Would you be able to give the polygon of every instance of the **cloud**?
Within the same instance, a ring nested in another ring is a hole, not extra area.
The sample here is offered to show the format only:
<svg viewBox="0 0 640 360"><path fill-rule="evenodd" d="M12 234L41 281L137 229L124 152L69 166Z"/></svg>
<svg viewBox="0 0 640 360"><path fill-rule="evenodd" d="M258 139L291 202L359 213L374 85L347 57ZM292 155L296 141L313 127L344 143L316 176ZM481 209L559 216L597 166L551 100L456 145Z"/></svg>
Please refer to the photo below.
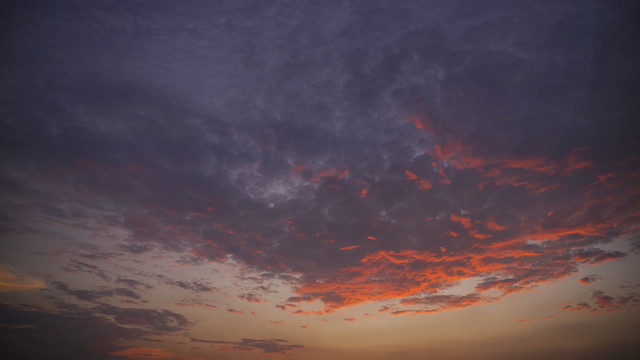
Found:
<svg viewBox="0 0 640 360"><path fill-rule="evenodd" d="M431 183L427 180L423 178L418 176L414 173L408 170L405 170L405 175L407 179L408 180L412 182L416 183L421 190L428 190L432 188L433 187Z"/></svg>
<svg viewBox="0 0 640 360"><path fill-rule="evenodd" d="M563 310L572 311L578 311L591 309L591 306L586 302L579 302L574 305L568 304L566 304L563 308Z"/></svg>
<svg viewBox="0 0 640 360"><path fill-rule="evenodd" d="M622 311L628 309L640 307L640 295L635 293L630 293L623 295L619 295L613 296L605 294L602 290L594 290L591 297L593 301L592 305L585 301L578 302L574 305L570 302L564 305L563 310L572 311L608 312L613 312Z"/></svg>
<svg viewBox="0 0 640 360"><path fill-rule="evenodd" d="M592 292L592 297L598 310L609 312L621 311L627 307L640 307L640 295L636 294L631 294L615 296L615 297L607 295L601 290L596 290Z"/></svg>
<svg viewBox="0 0 640 360"><path fill-rule="evenodd" d="M133 254L136 255L142 254L152 250L153 247L147 244L143 245L137 244L119 244L118 243L117 248L128 252Z"/></svg>
<svg viewBox="0 0 640 360"><path fill-rule="evenodd" d="M577 280L581 284L589 284L594 282L602 278L596 275L591 275L583 277Z"/></svg>
<svg viewBox="0 0 640 360"><path fill-rule="evenodd" d="M69 265L60 268L66 271L72 273L80 273L85 272L94 274L104 280L109 281L111 280L110 276L103 270L98 267L98 266L79 261L74 259L70 259Z"/></svg>
<svg viewBox="0 0 640 360"><path fill-rule="evenodd" d="M51 283L55 289L67 295L74 297L79 300L90 302L95 302L100 299L106 297L114 297L116 296L125 297L138 300L142 298L135 292L126 288L115 288L107 290L86 290L82 289L76 290L70 289L68 284L58 281L53 281Z"/></svg>
<svg viewBox="0 0 640 360"><path fill-rule="evenodd" d="M458 216L454 214L452 214L450 215L450 219L452 222L456 222L463 226L463 228L468 229L471 227L471 220L472 219L461 216Z"/></svg>
<svg viewBox="0 0 640 360"><path fill-rule="evenodd" d="M305 349L303 345L288 344L288 341L281 339L272 339L264 340L247 338L243 338L239 341L204 340L195 338L191 338L192 342L206 343L211 344L220 351L249 351L258 350L266 354L286 354L294 350Z"/></svg>
<svg viewBox="0 0 640 360"><path fill-rule="evenodd" d="M528 250L523 250L519 247L480 250L477 246L473 251L453 254L444 253L439 250L429 251L402 251L398 252L384 251L369 254L361 260L361 265L342 268L338 273L329 278L308 279L304 286L295 290L301 296L289 298L289 302L305 302L320 299L325 305L325 310L329 311L346 306L372 301L406 297L424 292L436 292L451 287L461 280L484 275L484 279L476 287L481 292L496 288L506 293L522 291L560 276L567 276L575 271L575 265L571 261L557 262L552 256L546 257L549 253L555 253L556 250L532 247ZM466 298L449 298L429 297L424 299L448 299L452 301L479 300L475 294ZM533 268L517 264L537 264ZM425 276L425 269L429 269L429 275ZM407 301L417 302L416 298ZM492 273L497 275L487 276Z"/></svg>
<svg viewBox="0 0 640 360"><path fill-rule="evenodd" d="M103 304L93 310L101 314L112 316L115 322L121 325L128 326L132 326L149 332L155 334L173 333L187 330L193 323L182 315L165 309L158 309L160 310L150 309L121 308Z"/></svg>
<svg viewBox="0 0 640 360"><path fill-rule="evenodd" d="M256 303L260 303L267 302L264 300L259 298L256 294L252 293L246 293L238 296L239 298L244 300L248 302Z"/></svg>
<svg viewBox="0 0 640 360"><path fill-rule="evenodd" d="M587 249L582 249L574 253L574 259L579 262L593 264L600 264L605 262L619 259L628 255L619 251L606 251L599 249L595 249L589 248Z"/></svg>
<svg viewBox="0 0 640 360"><path fill-rule="evenodd" d="M162 274L154 274L153 277L167 285L176 286L185 290L188 290L196 292L211 292L215 290L215 288L209 286L204 284L200 281L195 280L189 281L172 279Z"/></svg>
<svg viewBox="0 0 640 360"><path fill-rule="evenodd" d="M45 287L45 283L40 280L24 273L9 265L4 264L0 264L0 292L17 292L35 290L40 289Z"/></svg>
<svg viewBox="0 0 640 360"><path fill-rule="evenodd" d="M101 308L103 299L138 300L150 286L114 270L126 262L170 259L172 265L195 266L228 262L290 285L294 296L276 307L299 314L317 314L369 302L395 303L381 308L396 314L432 313L478 305L574 276L583 267L614 261L638 261L621 250L604 250L603 244L637 237L639 220L637 123L636 76L630 72L637 36L616 36L630 22L618 21L626 6L601 16L598 7L585 6L583 17L559 1L533 7L508 6L489 11L480 5L450 6L437 3L402 2L390 8L373 1L287 7L277 2L236 8L135 3L128 9L90 4L37 4L17 2L10 5L3 89L6 104L0 126L0 201L0 230L4 236L26 234L25 250L16 261L35 263L33 253L52 250L67 274L89 273L113 284L92 288L59 277L51 280L54 291L95 306L118 324L150 332L176 332L188 327L188 320L169 311ZM145 274L155 285L201 294L217 291L215 278L183 280L164 274ZM2 289L29 289L43 286L35 280L2 270ZM600 293L589 306L600 310L625 308L634 301ZM251 339L217 344L239 350L276 348L283 343ZM475 281L471 294L452 295L447 292L463 281ZM53 237L86 237L60 250ZM320 301L323 310L306 310L305 302ZM263 299L242 289L246 302ZM8 253L15 242L3 242L1 251ZM124 14L136 13L134 23L123 18ZM517 27L508 19L526 19ZM42 230L42 223L59 231Z"/></svg>
<svg viewBox="0 0 640 360"><path fill-rule="evenodd" d="M0 316L5 324L12 324L13 329L2 328L0 338L5 356L18 359L30 359L55 358L75 360L88 359L105 359L110 358L109 353L121 350L121 341L128 341L143 338L147 333L141 330L121 326L95 314L84 313L66 314L59 314L30 310L24 310L2 304L0 308ZM38 345L33 346L34 342Z"/></svg>
<svg viewBox="0 0 640 360"><path fill-rule="evenodd" d="M119 277L115 280L115 283L125 285L131 288L136 289L142 287L149 289L153 288L153 287L147 284L145 284L139 281L127 278L123 278Z"/></svg>
<svg viewBox="0 0 640 360"><path fill-rule="evenodd" d="M201 299L188 298L186 299L180 300L179 302L175 303L176 306L189 307L203 307L209 309L216 308L218 307L214 305L206 302Z"/></svg>

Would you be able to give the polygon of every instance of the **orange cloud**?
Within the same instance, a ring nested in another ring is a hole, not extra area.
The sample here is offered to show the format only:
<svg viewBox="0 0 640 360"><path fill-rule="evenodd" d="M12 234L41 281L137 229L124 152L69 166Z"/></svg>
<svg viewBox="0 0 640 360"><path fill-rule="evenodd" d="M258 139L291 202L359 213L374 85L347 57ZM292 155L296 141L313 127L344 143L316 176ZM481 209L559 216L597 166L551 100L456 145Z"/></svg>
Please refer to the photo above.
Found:
<svg viewBox="0 0 640 360"><path fill-rule="evenodd" d="M340 180L344 179L349 173L349 170L347 169L343 171L340 171L335 168L330 168L332 169L323 170L318 172L311 180L313 182L318 182L321 178L328 177L338 178Z"/></svg>
<svg viewBox="0 0 640 360"><path fill-rule="evenodd" d="M410 171L406 170L405 171L405 175L408 180L416 183L420 189L424 190L428 190L432 188L432 184L429 181L418 176L414 173Z"/></svg>
<svg viewBox="0 0 640 360"><path fill-rule="evenodd" d="M478 232L475 230L471 229L470 231L469 229L469 234L478 239L485 239L493 237L491 236L493 235L483 234L482 234Z"/></svg>
<svg viewBox="0 0 640 360"><path fill-rule="evenodd" d="M406 297L423 292L432 292L447 288L461 280L481 275L502 272L515 272L519 270L513 267L513 262L524 261L529 257L542 255L537 252L514 249L488 249L483 252L460 254L435 253L428 251L406 250L397 252L391 251L380 251L368 254L360 261L361 265L342 268L331 277L305 283L294 291L304 296L290 298L289 301L295 302L321 300L325 305L325 311L330 312L336 309L360 303ZM479 286L479 290L487 290L491 288L502 289L505 293L521 290L538 284L537 279L541 279L539 274L531 274L526 276L522 275L516 280L490 280L483 286ZM554 272L552 276L559 276ZM503 262L502 259L511 259Z"/></svg>
<svg viewBox="0 0 640 360"><path fill-rule="evenodd" d="M499 225L495 222L493 218L492 218L486 223L486 227L492 230L501 231L501 230L505 230L506 228L505 226Z"/></svg>
<svg viewBox="0 0 640 360"><path fill-rule="evenodd" d="M34 290L40 289L45 287L45 283L19 271L11 266L3 264L0 264L0 292L14 292Z"/></svg>
<svg viewBox="0 0 640 360"><path fill-rule="evenodd" d="M467 229L471 227L471 219L469 218L464 217L455 215L456 214L452 214L451 213L450 218L451 221L460 223L465 229Z"/></svg>
<svg viewBox="0 0 640 360"><path fill-rule="evenodd" d="M441 249L382 251L373 252L360 259L358 264L343 267L329 274L308 274L294 291L298 296L290 298L290 302L310 302L318 300L324 304L324 312L331 312L339 308L367 302L406 298L425 293L438 294L462 280L473 278L480 279L475 291L482 293L495 289L507 294L530 290L541 284L569 276L577 271L578 263L595 264L625 257L624 253L580 246L582 239L610 236L612 231L621 234L633 230L640 221L640 211L612 213L606 218L593 221L587 216L593 213L590 209L614 206L618 202L625 204L626 198L622 192L619 198L611 197L601 200L586 200L566 210L567 214L556 212L553 217L545 217L529 223L525 222L510 228L513 235L504 238L494 234L491 242L476 242L466 248L444 253ZM493 234L483 234L472 229L472 218L451 214L450 219L468 228L471 239L482 238L486 239ZM402 309L404 314L432 313L435 309ZM506 227L496 224L491 217L486 223L489 229L499 231ZM564 241L572 247L543 246L550 241ZM441 307L442 311L455 307ZM498 297L490 301L499 301ZM545 214L550 211L542 210Z"/></svg>
<svg viewBox="0 0 640 360"><path fill-rule="evenodd" d="M405 121L408 122L413 123L417 129L428 131L433 131L433 127L429 126L426 120L422 120L423 116L419 115L417 116L411 116Z"/></svg>
<svg viewBox="0 0 640 360"><path fill-rule="evenodd" d="M418 176L412 172L408 170L405 170L405 174L408 180L414 180L418 179Z"/></svg>
<svg viewBox="0 0 640 360"><path fill-rule="evenodd" d="M484 157L476 154L472 145L464 144L458 138L448 142L435 145L434 151L438 159L442 162L447 162L451 164L457 169L474 169L486 180L478 185L478 189L483 189L489 184L500 186L507 185L521 187L537 193L541 193L556 188L557 184L551 183L550 177L556 175L567 176L578 170L593 167L595 163L589 160L584 160L580 155L586 148L573 149L564 159L556 160L540 156L534 157Z"/></svg>
<svg viewBox="0 0 640 360"><path fill-rule="evenodd" d="M350 250L354 249L359 248L359 245L353 245L351 246L341 247L340 250Z"/></svg>
<svg viewBox="0 0 640 360"><path fill-rule="evenodd" d="M126 349L109 353L110 355L122 357L134 360L184 360L193 359L181 354L172 353L164 349L160 349L143 347L132 347Z"/></svg>
<svg viewBox="0 0 640 360"><path fill-rule="evenodd" d="M432 184L427 180L423 179L420 179L418 182L419 188L423 190L428 190L432 188Z"/></svg>

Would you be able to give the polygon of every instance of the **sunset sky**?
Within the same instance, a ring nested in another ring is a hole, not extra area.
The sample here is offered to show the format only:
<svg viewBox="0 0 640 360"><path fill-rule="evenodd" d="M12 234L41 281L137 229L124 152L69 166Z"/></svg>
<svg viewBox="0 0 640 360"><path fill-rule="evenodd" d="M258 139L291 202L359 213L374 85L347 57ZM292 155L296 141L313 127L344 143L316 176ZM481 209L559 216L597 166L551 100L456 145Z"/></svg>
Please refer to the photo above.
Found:
<svg viewBox="0 0 640 360"><path fill-rule="evenodd" d="M2 1L0 73L0 345L10 359L187 360L226 359L381 360L639 359L640 351L640 3L636 1L367 1Z"/></svg>

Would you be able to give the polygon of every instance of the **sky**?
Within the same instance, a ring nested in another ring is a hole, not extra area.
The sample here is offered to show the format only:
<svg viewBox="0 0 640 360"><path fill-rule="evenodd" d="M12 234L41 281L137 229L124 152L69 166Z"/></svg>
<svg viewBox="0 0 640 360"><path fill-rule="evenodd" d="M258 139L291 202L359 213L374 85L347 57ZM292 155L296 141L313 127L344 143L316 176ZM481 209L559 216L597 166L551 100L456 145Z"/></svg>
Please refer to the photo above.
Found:
<svg viewBox="0 0 640 360"><path fill-rule="evenodd" d="M1 2L0 86L0 344L12 359L184 360L323 359L640 359L640 104L639 3L634 1L264 1L20 1Z"/></svg>

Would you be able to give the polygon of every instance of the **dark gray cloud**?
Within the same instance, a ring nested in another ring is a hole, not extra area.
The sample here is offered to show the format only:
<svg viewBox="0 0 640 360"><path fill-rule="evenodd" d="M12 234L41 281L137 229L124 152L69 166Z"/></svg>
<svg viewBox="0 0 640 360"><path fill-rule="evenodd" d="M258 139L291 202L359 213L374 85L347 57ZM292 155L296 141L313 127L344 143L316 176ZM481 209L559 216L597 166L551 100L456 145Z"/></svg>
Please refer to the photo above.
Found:
<svg viewBox="0 0 640 360"><path fill-rule="evenodd" d="M95 275L106 281L112 280L110 276L106 272L95 265L79 261L71 258L69 264L60 268L63 270L72 273L78 273L87 272Z"/></svg>
<svg viewBox="0 0 640 360"><path fill-rule="evenodd" d="M168 310L162 309L157 310L153 309L145 309L123 308L102 304L101 306L92 310L99 313L112 316L115 322L121 325L128 326L132 326L143 329L151 333L160 335L166 333L184 332L194 323L182 315Z"/></svg>
<svg viewBox="0 0 640 360"><path fill-rule="evenodd" d="M215 290L215 288L209 286L204 284L200 281L195 280L189 281L181 280L177 280L169 278L162 274L155 274L154 277L158 280L165 284L179 287L186 290L190 290L196 292L210 292Z"/></svg>
<svg viewBox="0 0 640 360"><path fill-rule="evenodd" d="M113 297L117 296L121 297L125 297L137 300L141 299L140 295L130 289L124 288L116 288L105 290L99 290L71 289L68 284L58 281L51 281L54 289L79 300L90 302L96 302L96 301L106 297Z"/></svg>
<svg viewBox="0 0 640 360"><path fill-rule="evenodd" d="M615 312L640 307L640 294L632 292L630 293L619 295L610 295L601 290L595 290L591 292L591 298L593 305L585 301L581 301L574 304L571 301L563 306L563 310L572 311L608 312Z"/></svg>
<svg viewBox="0 0 640 360"><path fill-rule="evenodd" d="M574 258L579 261L588 263L593 264L597 264L625 257L627 254L623 253L619 251L605 251L600 249L586 248L574 253Z"/></svg>
<svg viewBox="0 0 640 360"><path fill-rule="evenodd" d="M578 282L582 284L589 284L601 279L603 279L602 278L596 275L590 275L588 276L583 277L579 279L578 278Z"/></svg>
<svg viewBox="0 0 640 360"><path fill-rule="evenodd" d="M118 277L115 281L118 284L122 284L134 289L136 289L142 287L149 289L153 288L153 287L147 284L145 284L139 281L131 279Z"/></svg>
<svg viewBox="0 0 640 360"><path fill-rule="evenodd" d="M248 302L257 303L261 303L266 301L262 299L259 296L254 293L245 293L243 294L238 295L239 298L244 300Z"/></svg>
<svg viewBox="0 0 640 360"><path fill-rule="evenodd" d="M39 311L19 309L2 304L0 308L0 315L3 325L0 329L0 340L5 355L11 358L32 360L47 358L84 359L114 359L108 353L121 349L117 342L144 337L146 332L127 327L122 327L94 314L86 314L82 316L67 314L55 314Z"/></svg>
<svg viewBox="0 0 640 360"><path fill-rule="evenodd" d="M127 287L107 290L77 290L61 280L53 282L57 291L88 302L116 296L139 300L135 289L147 285L106 273L91 262L170 251L179 264L192 266L231 258L261 273L262 281L277 279L296 285L288 306L321 299L329 310L368 301L399 297L401 305L432 306L424 311L480 302L476 295L453 297L439 293L467 278L481 278L476 290L522 291L576 273L580 264L591 265L625 258L623 250L602 250L601 244L636 236L640 218L638 118L639 51L638 6L630 2L580 1L432 1L256 2L163 2L109 3L20 1L3 4L3 19L0 92L5 104L0 111L0 229L4 234L35 233L37 223L44 221L102 235L101 246L76 242L66 272L89 272ZM215 291L207 282L174 280L162 274L149 276L158 282L196 292ZM269 346L250 339L225 345L265 349ZM157 329L174 328L159 321Z"/></svg>

